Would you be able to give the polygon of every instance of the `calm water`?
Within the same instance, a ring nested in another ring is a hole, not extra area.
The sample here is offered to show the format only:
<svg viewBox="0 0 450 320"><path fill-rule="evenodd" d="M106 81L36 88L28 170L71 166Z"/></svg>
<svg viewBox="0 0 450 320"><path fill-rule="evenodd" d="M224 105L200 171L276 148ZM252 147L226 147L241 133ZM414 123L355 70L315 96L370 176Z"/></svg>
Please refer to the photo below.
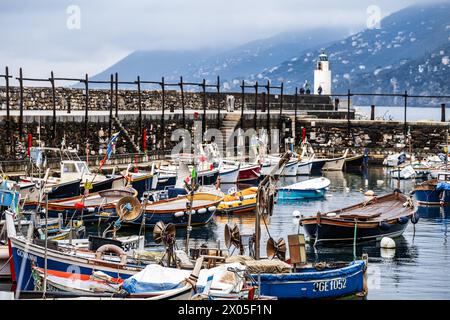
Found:
<svg viewBox="0 0 450 320"><path fill-rule="evenodd" d="M408 107L407 110L407 121L431 120L436 121L441 121L441 111L440 107ZM375 111L375 119L395 120L400 121L404 121L404 110L403 106L376 106ZM369 119L371 110L370 106L356 106L355 108L362 113ZM448 113L449 111L447 110L446 116L447 120L449 118Z"/></svg>
<svg viewBox="0 0 450 320"><path fill-rule="evenodd" d="M368 299L450 299L450 247L447 240L448 235L449 213L441 212L439 208L433 209L421 210L421 219L415 227L410 223L402 237L396 239L397 249L393 252L385 252L380 250L376 243L357 246L357 256L368 252L369 258L368 280L369 290ZM304 215L316 214L318 210L323 211L333 210L357 202L364 201L364 196L361 192L369 189L374 190L378 195L397 188L397 182L386 177L384 168L371 168L366 176L339 172L323 173L332 183L325 199L321 200L284 203L276 203L273 216L267 221L270 234L275 239L282 237L287 241L287 235L303 231L298 222L292 215L293 210L298 210ZM254 218L252 214L236 216L215 216L214 220L205 227L194 228L191 234L193 240L191 244L200 245L207 242L212 246L217 246L217 240L224 247L223 232L225 223L238 224L241 233L253 233L254 227ZM312 246L307 246L309 261L340 260L353 260L353 246L346 247L318 248L315 252ZM262 225L261 253L265 256L265 245L268 238L266 228ZM284 185L307 179L304 177L286 178L279 182ZM179 246L184 246L185 231L180 229L177 233ZM401 182L401 190L409 192L414 181Z"/></svg>

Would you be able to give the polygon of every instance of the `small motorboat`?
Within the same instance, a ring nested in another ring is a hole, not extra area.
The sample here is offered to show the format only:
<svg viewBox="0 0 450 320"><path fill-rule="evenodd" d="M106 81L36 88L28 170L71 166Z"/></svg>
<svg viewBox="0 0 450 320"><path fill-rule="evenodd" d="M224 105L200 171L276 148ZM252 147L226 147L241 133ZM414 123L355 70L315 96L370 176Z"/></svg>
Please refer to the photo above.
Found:
<svg viewBox="0 0 450 320"><path fill-rule="evenodd" d="M320 177L303 181L287 186L278 188L278 200L292 200L311 199L324 197L327 190L330 184L330 180L324 177Z"/></svg>
<svg viewBox="0 0 450 320"><path fill-rule="evenodd" d="M297 173L299 161L296 157L292 157L281 172L281 176L294 177L298 174ZM265 166L265 171L266 175L270 174L270 173L280 161L280 156L276 156L270 155L271 156L267 156L266 160L263 164L264 168ZM308 170L309 168L309 164L306 164Z"/></svg>
<svg viewBox="0 0 450 320"><path fill-rule="evenodd" d="M235 214L253 212L256 208L256 198L258 187L251 187L245 189L241 191L232 192L232 193L224 196L223 201L219 205L217 209L219 213Z"/></svg>
<svg viewBox="0 0 450 320"><path fill-rule="evenodd" d="M233 184L237 183L239 175L240 169L240 165L224 164L223 162L221 165L220 163L219 175L220 183L223 184Z"/></svg>
<svg viewBox="0 0 450 320"><path fill-rule="evenodd" d="M121 198L129 196L136 196L137 192L135 189L127 187L121 187L121 188L106 190L90 194L87 196L81 196L65 199L50 201L47 203L41 203L41 208L48 208L48 215L51 217L57 217L61 214L65 221L76 220L82 220L86 222L98 221L98 217L97 214L101 212L115 212L117 203Z"/></svg>
<svg viewBox="0 0 450 320"><path fill-rule="evenodd" d="M330 212L324 213L318 212L316 216L306 217L301 217L300 223L306 231L311 241L317 244L335 244L373 241L377 241L386 236L391 237L396 237L401 235L406 228L410 220L414 223L418 222L419 217L414 211L414 206L411 198L407 197L396 189L393 193L378 197L376 196L371 196L365 201L352 206Z"/></svg>
<svg viewBox="0 0 450 320"><path fill-rule="evenodd" d="M437 178L428 180L418 185L416 185L412 192L411 192L414 196L419 205L442 205L444 206L450 204L450 172L443 171L437 174Z"/></svg>
<svg viewBox="0 0 450 320"><path fill-rule="evenodd" d="M323 165L322 170L329 171L343 171L346 159L345 161L345 157L346 158L348 153L348 149L346 149L343 156L339 157L332 158L326 159L324 166Z"/></svg>
<svg viewBox="0 0 450 320"><path fill-rule="evenodd" d="M154 199L154 202L149 201L143 205L143 214L138 215L135 219L122 223L129 225L136 225L140 226L142 223L142 219L145 219L145 226L154 227L160 221L166 224L171 223L177 226L184 226L188 225L189 215L191 216L191 225L205 225L211 220L218 206L222 201L224 196L222 192L211 188L203 188L191 195L180 195L174 198L170 198L162 200ZM117 214L113 213L108 215L108 213L103 213L101 218L113 219L117 219ZM192 208L188 210L190 201L192 204Z"/></svg>
<svg viewBox="0 0 450 320"><path fill-rule="evenodd" d="M249 184L257 183L259 181L261 173L261 167L259 164L243 163L242 163L239 168L238 183Z"/></svg>

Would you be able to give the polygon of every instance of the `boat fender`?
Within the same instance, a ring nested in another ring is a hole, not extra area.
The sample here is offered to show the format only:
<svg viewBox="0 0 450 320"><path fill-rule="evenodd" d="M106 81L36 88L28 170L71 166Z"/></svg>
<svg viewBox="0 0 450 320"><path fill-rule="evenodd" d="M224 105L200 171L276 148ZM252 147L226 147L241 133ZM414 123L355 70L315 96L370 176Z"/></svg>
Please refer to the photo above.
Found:
<svg viewBox="0 0 450 320"><path fill-rule="evenodd" d="M85 208L85 212L91 213L95 212L95 208L91 207L89 208Z"/></svg>
<svg viewBox="0 0 450 320"><path fill-rule="evenodd" d="M111 244L105 244L97 249L95 255L96 260L101 260L104 254L104 253L109 252L115 253L121 258L120 263L121 265L125 265L127 261L127 256L124 250L118 246Z"/></svg>
<svg viewBox="0 0 450 320"><path fill-rule="evenodd" d="M208 206L208 211L211 212L215 212L217 208L216 206L210 206L209 208Z"/></svg>
<svg viewBox="0 0 450 320"><path fill-rule="evenodd" d="M407 223L409 219L406 217L399 217L398 219L398 223L403 225L403 224Z"/></svg>
<svg viewBox="0 0 450 320"><path fill-rule="evenodd" d="M413 224L417 224L420 218L420 216L418 212L416 210L416 213L415 211L411 217L411 221Z"/></svg>
<svg viewBox="0 0 450 320"><path fill-rule="evenodd" d="M295 218L299 218L301 214L299 210L295 210L292 212L292 216L297 217Z"/></svg>
<svg viewBox="0 0 450 320"><path fill-rule="evenodd" d="M197 213L196 210L195 211L194 209L190 211L191 216L192 215L195 215Z"/></svg>
<svg viewBox="0 0 450 320"><path fill-rule="evenodd" d="M183 211L177 211L179 212L175 212L174 215L176 217L181 217L185 214L184 213Z"/></svg>
<svg viewBox="0 0 450 320"><path fill-rule="evenodd" d="M379 228L386 231L390 229L391 225L385 221L381 221L379 224Z"/></svg>
<svg viewBox="0 0 450 320"><path fill-rule="evenodd" d="M200 214L204 214L208 211L207 210L206 208L202 208L198 209L197 213Z"/></svg>

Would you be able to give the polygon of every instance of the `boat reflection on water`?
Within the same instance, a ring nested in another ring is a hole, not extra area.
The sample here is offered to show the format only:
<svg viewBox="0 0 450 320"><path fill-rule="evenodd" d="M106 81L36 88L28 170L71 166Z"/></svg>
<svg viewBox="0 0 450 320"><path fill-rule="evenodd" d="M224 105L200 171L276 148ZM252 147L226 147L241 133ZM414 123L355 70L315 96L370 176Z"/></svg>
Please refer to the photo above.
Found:
<svg viewBox="0 0 450 320"><path fill-rule="evenodd" d="M441 218L445 223L447 217L450 217L450 207L446 206L417 206L417 212L419 213L420 217L421 218L428 219L432 219Z"/></svg>

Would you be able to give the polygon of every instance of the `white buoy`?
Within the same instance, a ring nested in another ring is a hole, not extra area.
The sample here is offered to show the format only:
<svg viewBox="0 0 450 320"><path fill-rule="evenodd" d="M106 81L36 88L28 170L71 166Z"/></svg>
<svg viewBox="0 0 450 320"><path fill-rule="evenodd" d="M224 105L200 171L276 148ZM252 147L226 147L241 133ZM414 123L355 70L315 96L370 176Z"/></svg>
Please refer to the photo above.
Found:
<svg viewBox="0 0 450 320"><path fill-rule="evenodd" d="M296 218L300 217L301 214L299 210L295 210L292 212L292 216L296 217Z"/></svg>
<svg viewBox="0 0 450 320"><path fill-rule="evenodd" d="M374 191L373 190L369 190L365 192L364 195L366 196L370 196L370 197L375 195Z"/></svg>
<svg viewBox="0 0 450 320"><path fill-rule="evenodd" d="M395 256L395 249L380 248L380 256L385 259L393 259Z"/></svg>
<svg viewBox="0 0 450 320"><path fill-rule="evenodd" d="M387 237L383 237L381 240L380 245L381 248L388 249L395 249L396 245L395 241L391 238Z"/></svg>
<svg viewBox="0 0 450 320"><path fill-rule="evenodd" d="M337 214L334 212L329 212L331 213L327 213L326 216L329 217L335 217Z"/></svg>

